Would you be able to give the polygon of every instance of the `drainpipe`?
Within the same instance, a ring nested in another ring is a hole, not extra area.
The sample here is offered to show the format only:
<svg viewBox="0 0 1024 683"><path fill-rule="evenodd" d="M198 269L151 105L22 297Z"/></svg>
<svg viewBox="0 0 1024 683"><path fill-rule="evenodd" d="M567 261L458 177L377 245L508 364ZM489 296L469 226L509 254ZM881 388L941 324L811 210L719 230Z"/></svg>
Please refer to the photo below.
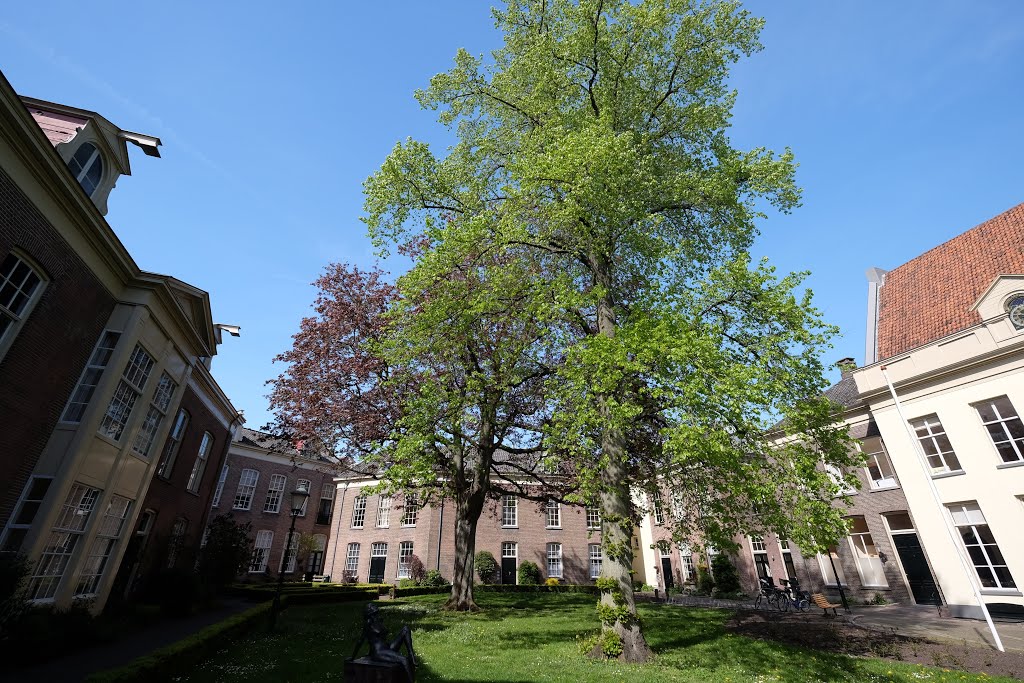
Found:
<svg viewBox="0 0 1024 683"><path fill-rule="evenodd" d="M956 535L948 520L948 511L944 508L936 486L926 463L925 454L904 413L902 405L897 395L887 371L887 367L883 365L881 371L885 379L898 414L912 443L935 504L943 521L943 525L959 559L963 570L971 585L976 598L995 641L996 647L1001 653L1005 650L980 591L980 585L976 580L974 568L967 563Z"/></svg>
<svg viewBox="0 0 1024 683"><path fill-rule="evenodd" d="M440 572L440 567L441 549L443 528L444 506L444 499L442 499L440 508L438 537L437 546L436 569Z"/></svg>
<svg viewBox="0 0 1024 683"><path fill-rule="evenodd" d="M333 535L334 541L333 545L332 568L332 573L331 578L333 583L338 583L335 580L335 575L337 572L337 557L338 549L341 543L340 535L341 523L344 511L344 504L349 484L347 481L342 489L342 494L340 504L337 509L337 517L338 521Z"/></svg>

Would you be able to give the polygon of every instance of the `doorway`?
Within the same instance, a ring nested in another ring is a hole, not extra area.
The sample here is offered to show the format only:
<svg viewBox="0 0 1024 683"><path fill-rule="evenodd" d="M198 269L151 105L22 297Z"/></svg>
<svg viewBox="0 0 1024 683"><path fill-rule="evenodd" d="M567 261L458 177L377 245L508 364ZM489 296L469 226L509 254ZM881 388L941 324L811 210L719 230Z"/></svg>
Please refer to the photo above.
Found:
<svg viewBox="0 0 1024 683"><path fill-rule="evenodd" d="M885 515L895 551L916 604L941 605L942 601L924 551L908 514L904 512Z"/></svg>
<svg viewBox="0 0 1024 683"><path fill-rule="evenodd" d="M501 583L505 585L513 585L517 583L517 544L514 542L503 542L502 547L501 570Z"/></svg>
<svg viewBox="0 0 1024 683"><path fill-rule="evenodd" d="M387 543L373 543L371 547L371 555L368 582L372 584L377 583L383 583L386 571Z"/></svg>
<svg viewBox="0 0 1024 683"><path fill-rule="evenodd" d="M674 578L672 569L670 551L661 550L661 560L662 574L666 591L669 589L674 588Z"/></svg>

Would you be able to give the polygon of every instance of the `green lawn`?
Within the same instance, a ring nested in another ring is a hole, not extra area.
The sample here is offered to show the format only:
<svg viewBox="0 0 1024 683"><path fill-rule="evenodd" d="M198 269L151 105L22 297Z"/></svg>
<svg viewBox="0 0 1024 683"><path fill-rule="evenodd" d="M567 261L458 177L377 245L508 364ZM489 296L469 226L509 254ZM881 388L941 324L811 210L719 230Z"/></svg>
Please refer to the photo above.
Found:
<svg viewBox="0 0 1024 683"><path fill-rule="evenodd" d="M698 681L702 683L752 681L1009 681L984 675L972 675L874 659L863 659L803 650L733 635L724 630L728 612L657 605L640 605L648 640L658 654L655 662L643 667L587 660L578 651L576 635L598 629L592 596L566 594L528 595L483 594L479 597L483 612L471 615L449 614L437 609L445 596L421 596L383 604L392 633L401 622L411 624L420 664L417 681L551 681L581 683L592 681ZM362 602L289 608L283 615L274 636L259 631L235 640L180 681L304 681L342 680L342 660L350 654L361 628Z"/></svg>

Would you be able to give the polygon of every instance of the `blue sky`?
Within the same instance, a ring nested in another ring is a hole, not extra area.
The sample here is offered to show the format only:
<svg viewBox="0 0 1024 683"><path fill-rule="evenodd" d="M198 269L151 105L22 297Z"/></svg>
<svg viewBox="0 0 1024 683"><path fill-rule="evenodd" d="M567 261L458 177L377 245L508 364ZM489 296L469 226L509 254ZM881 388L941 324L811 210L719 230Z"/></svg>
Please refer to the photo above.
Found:
<svg viewBox="0 0 1024 683"><path fill-rule="evenodd" d="M12 3L0 18L0 68L20 93L97 111L124 128L162 137L163 159L150 159L132 148L133 177L122 178L110 198L108 220L143 269L174 275L210 292L216 321L242 325L242 338L228 338L213 363L216 377L253 428L268 419L265 381L281 370L270 359L285 348L314 297L310 283L328 262L342 260L370 266L374 258L361 221L361 182L378 167L395 142L408 136L444 145L445 133L411 96L434 73L447 69L459 46L480 54L498 45L486 2L265 2L85 3L56 0L44 4ZM740 93L731 136L739 147L793 148L805 201L795 213L766 220L756 249L784 271L808 269L817 304L844 332L832 354L863 360L867 267L892 268L1023 200L1024 4L1015 0L828 3L811 0L751 0L746 7L766 18L765 50L735 68L733 80Z"/></svg>

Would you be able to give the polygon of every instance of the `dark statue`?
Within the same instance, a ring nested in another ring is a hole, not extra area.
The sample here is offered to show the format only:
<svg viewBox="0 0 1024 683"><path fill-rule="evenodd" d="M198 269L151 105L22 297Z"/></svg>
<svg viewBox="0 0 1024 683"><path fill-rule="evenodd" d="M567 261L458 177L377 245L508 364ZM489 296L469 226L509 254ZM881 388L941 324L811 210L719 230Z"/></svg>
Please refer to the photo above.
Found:
<svg viewBox="0 0 1024 683"><path fill-rule="evenodd" d="M369 646L369 653L353 661L354 664L366 663L371 664L398 665L404 670L408 683L414 683L416 661L413 648L411 632L408 626L403 626L395 638L389 642L386 626L384 626L379 606L376 602L368 602L364 612L364 628L360 639L353 651L353 659L366 642ZM401 652L403 644L408 654L404 656Z"/></svg>

